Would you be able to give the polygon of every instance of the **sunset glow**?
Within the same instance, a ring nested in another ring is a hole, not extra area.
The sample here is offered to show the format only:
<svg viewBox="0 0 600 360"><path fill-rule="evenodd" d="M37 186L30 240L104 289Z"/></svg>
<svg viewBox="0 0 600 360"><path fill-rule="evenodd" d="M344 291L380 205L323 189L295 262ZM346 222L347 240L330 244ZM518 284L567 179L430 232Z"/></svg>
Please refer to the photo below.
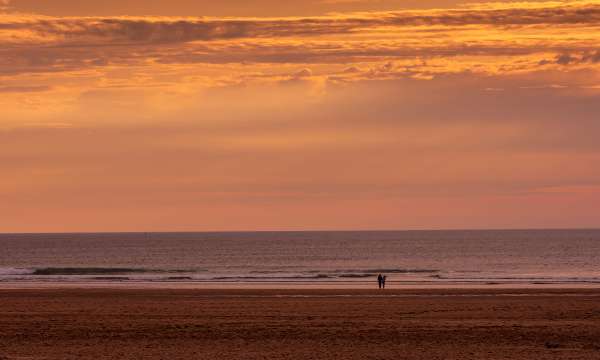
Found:
<svg viewBox="0 0 600 360"><path fill-rule="evenodd" d="M112 231L386 229L599 227L600 221L600 1L504 2L380 0L240 1L148 1L0 0L0 231Z"/></svg>

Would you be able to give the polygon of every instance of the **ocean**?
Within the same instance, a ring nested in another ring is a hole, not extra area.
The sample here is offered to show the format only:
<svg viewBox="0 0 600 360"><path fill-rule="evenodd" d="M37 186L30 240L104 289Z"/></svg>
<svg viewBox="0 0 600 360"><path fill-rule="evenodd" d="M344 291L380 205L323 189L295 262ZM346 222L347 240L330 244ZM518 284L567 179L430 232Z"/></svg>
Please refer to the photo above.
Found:
<svg viewBox="0 0 600 360"><path fill-rule="evenodd" d="M477 286L600 285L600 230L472 230L468 231L356 231L310 232L150 233L20 234L0 234L0 287L4 284L118 283L123 284L180 284L204 286L229 285L258 285L281 286L310 285L358 287L373 286L379 273L387 276L389 286Z"/></svg>

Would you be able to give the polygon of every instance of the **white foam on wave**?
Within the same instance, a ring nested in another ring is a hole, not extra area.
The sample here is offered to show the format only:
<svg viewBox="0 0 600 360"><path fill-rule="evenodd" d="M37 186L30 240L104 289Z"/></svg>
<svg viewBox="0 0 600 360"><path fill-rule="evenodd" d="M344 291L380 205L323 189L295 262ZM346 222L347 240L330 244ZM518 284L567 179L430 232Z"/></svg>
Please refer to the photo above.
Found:
<svg viewBox="0 0 600 360"><path fill-rule="evenodd" d="M9 267L0 267L0 276L4 276L25 275L30 275L34 273L34 269L21 268Z"/></svg>

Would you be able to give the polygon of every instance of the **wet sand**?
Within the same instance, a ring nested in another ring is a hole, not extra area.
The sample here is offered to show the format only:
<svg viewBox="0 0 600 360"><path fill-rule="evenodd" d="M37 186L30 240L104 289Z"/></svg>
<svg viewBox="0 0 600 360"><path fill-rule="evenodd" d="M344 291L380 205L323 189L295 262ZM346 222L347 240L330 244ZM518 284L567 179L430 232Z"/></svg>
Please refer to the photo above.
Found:
<svg viewBox="0 0 600 360"><path fill-rule="evenodd" d="M287 290L91 289L0 289L0 359L396 359L600 359L600 290L471 290L311 290L305 289Z"/></svg>

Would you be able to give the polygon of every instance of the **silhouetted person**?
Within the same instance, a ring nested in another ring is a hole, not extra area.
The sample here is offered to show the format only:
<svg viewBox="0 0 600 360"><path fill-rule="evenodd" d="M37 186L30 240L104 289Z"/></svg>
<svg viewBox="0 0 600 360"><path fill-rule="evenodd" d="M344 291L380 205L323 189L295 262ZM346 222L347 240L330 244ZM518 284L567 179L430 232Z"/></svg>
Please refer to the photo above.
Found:
<svg viewBox="0 0 600 360"><path fill-rule="evenodd" d="M385 289L386 280L387 276L384 275L382 278L381 284L382 282L382 288Z"/></svg>
<svg viewBox="0 0 600 360"><path fill-rule="evenodd" d="M382 289L384 285L384 276L383 278L382 274L379 274L377 278L378 282L379 289Z"/></svg>

